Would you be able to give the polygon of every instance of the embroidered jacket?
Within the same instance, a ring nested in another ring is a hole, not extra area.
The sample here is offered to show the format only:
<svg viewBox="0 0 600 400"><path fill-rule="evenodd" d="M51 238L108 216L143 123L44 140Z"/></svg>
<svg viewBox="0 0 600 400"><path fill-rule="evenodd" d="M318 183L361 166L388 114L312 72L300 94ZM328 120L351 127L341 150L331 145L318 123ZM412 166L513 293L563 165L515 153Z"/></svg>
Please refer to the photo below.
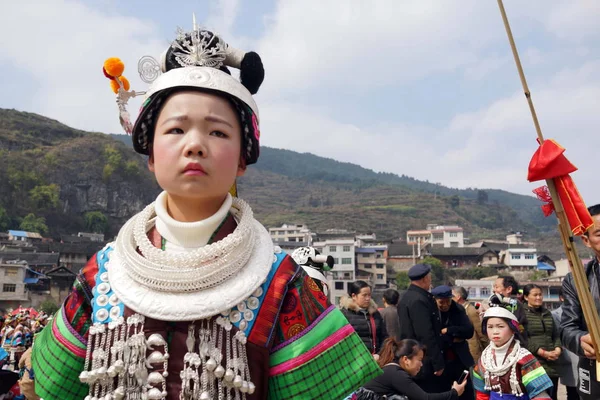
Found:
<svg viewBox="0 0 600 400"><path fill-rule="evenodd" d="M552 382L541 365L535 357L527 351L527 355L517 361L516 376L523 394L527 395L529 399L544 398L538 396L553 386ZM490 390L485 389L485 381L484 379L485 369L481 359L473 370L472 378L477 400L488 400L490 397ZM510 376L510 369L506 374L500 377L492 376L491 381L492 386L500 384L500 394L511 395ZM509 352L513 349L511 345Z"/></svg>
<svg viewBox="0 0 600 400"><path fill-rule="evenodd" d="M276 247L272 267L265 282L248 299L229 310L227 318L233 325L231 336L241 331L247 339L246 347L250 376L255 388L253 394L239 392L230 398L263 399L293 399L342 398L381 372L370 353L339 310L329 303L326 297L313 280L287 255ZM106 264L113 249L109 245L90 260L77 277L71 293L53 320L36 339L32 360L36 378L36 391L43 399L84 399L90 390L79 378L91 345L90 332L97 324L97 316L121 315L126 319L135 314L123 303L98 305L100 284L102 293L112 299L109 282L103 281ZM182 382L181 375L189 349L186 339L192 322L170 322L145 318L144 333L147 340L154 332L167 339L169 350L168 372L153 363L152 375L157 381L162 373L166 384L166 392L155 391L156 398L179 399ZM146 351L147 360L151 359L153 348ZM102 391L90 395L101 399ZM200 322L194 322L199 330L203 328ZM191 392L190 398L201 398ZM215 323L216 315L208 323ZM103 306L106 312L99 311Z"/></svg>

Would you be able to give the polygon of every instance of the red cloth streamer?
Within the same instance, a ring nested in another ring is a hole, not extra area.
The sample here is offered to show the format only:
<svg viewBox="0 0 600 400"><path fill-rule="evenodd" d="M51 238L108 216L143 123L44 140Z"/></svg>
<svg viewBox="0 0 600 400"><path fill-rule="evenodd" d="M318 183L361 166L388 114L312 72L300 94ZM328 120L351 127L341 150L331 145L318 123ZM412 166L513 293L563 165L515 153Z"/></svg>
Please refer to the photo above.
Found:
<svg viewBox="0 0 600 400"><path fill-rule="evenodd" d="M554 181L560 202L561 202L568 220L571 230L574 235L583 235L593 224L593 220L577 188L569 174L578 169L563 155L565 149L553 140L545 140L536 151L530 162L528 172L528 180L531 182L540 180L551 179ZM545 216L549 216L555 209L548 188L544 186L533 191L540 200L546 203L542 207Z"/></svg>

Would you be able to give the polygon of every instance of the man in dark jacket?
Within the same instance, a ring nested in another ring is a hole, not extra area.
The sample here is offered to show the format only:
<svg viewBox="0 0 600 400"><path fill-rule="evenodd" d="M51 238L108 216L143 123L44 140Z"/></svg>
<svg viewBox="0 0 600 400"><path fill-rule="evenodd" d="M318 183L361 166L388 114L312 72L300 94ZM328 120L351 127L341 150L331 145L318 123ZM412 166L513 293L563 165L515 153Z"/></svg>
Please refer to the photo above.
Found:
<svg viewBox="0 0 600 400"><path fill-rule="evenodd" d="M442 341L442 349L444 356L445 367L442 379L442 390L448 390L452 387L452 383L458 380L464 370L468 370L474 365L474 361L469 349L467 339L473 338L474 332L474 328L464 308L452 300L452 290L449 286L443 285L433 289L431 293L435 298L438 307L440 312ZM471 400L475 398L472 384L469 380L464 392L459 398L467 400Z"/></svg>
<svg viewBox="0 0 600 400"><path fill-rule="evenodd" d="M522 338L523 343L521 344L527 345L527 319L523 304L517 300L517 295L519 291L519 284L512 275L504 275L498 277L494 283L494 295L490 297L490 303L495 304L502 304L514 314L519 322L519 328Z"/></svg>
<svg viewBox="0 0 600 400"><path fill-rule="evenodd" d="M562 342L565 347L579 356L579 377L578 390L582 400L600 399L600 384L596 378L596 361L598 354L598 349L594 349L584 317L572 274L570 271L564 280L562 285L564 300L561 324L561 336ZM586 265L585 272L596 307L596 310L600 315L600 204L588 208L594 220L594 224L582 237L584 244L594 252L595 258Z"/></svg>
<svg viewBox="0 0 600 400"><path fill-rule="evenodd" d="M400 301L398 308L400 324L400 339L414 339L427 347L426 356L423 360L423 365L415 380L426 392L440 392L439 381L436 377L441 377L444 371L445 364L441 346L441 326L440 315L434 298L429 291L431 286L431 267L426 264L418 264L410 268L408 275L411 280L411 285Z"/></svg>

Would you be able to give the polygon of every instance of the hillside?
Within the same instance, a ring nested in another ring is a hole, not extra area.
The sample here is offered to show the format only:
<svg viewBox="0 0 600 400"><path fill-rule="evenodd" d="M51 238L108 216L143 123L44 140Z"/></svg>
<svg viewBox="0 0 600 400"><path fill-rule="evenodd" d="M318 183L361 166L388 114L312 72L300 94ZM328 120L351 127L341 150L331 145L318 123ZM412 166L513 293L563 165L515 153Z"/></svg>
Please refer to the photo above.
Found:
<svg viewBox="0 0 600 400"><path fill-rule="evenodd" d="M406 230L424 227L428 223L461 224L473 240L482 237L503 237L508 231L527 231L535 236L541 228L553 227L552 218L544 220L537 199L493 189L477 190L459 190L416 180L405 176L374 172L356 165L296 152L262 147L260 161L239 181L240 195L251 203L258 219L268 226L287 222L303 222L318 230L335 227L376 233L381 237L403 237ZM89 213L99 212L109 219L103 229L113 236L122 222L153 199L159 190L146 167L145 159L130 150L130 138L122 135L109 135L74 130L56 121L35 114L0 109L0 228L16 228L29 213L45 218L52 235L90 228Z"/></svg>

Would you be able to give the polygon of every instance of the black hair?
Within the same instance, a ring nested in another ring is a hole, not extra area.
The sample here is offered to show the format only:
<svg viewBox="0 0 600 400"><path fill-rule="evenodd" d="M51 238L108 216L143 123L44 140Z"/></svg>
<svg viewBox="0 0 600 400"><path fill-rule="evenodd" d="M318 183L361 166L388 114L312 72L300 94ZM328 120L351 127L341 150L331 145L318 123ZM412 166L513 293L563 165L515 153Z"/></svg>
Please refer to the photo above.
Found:
<svg viewBox="0 0 600 400"><path fill-rule="evenodd" d="M541 292L542 288L539 285L535 284L528 284L524 286L523 290L523 294L525 297L529 296L530 293L532 289L539 289Z"/></svg>
<svg viewBox="0 0 600 400"><path fill-rule="evenodd" d="M411 359L421 351L425 352L425 347L417 341L412 339L405 339L399 341L392 337L388 337L384 342L381 349L378 364L382 367L391 362L399 362L400 359L405 356Z"/></svg>
<svg viewBox="0 0 600 400"><path fill-rule="evenodd" d="M388 289L384 292L383 297L384 301L385 300L387 304L392 305L397 305L399 300L399 292L396 290L392 289Z"/></svg>
<svg viewBox="0 0 600 400"><path fill-rule="evenodd" d="M362 289L366 287L370 287L366 282L361 280L356 280L358 281L353 282L348 285L348 293L351 298L353 294L354 294L358 295Z"/></svg>
<svg viewBox="0 0 600 400"><path fill-rule="evenodd" d="M588 207L588 211L589 211L592 217L598 215L600 215L600 204L598 204Z"/></svg>
<svg viewBox="0 0 600 400"><path fill-rule="evenodd" d="M511 294L515 295L518 293L519 289L519 285L515 278L513 276L509 275L502 275L504 276L499 276L498 278L503 280L503 285L505 288L512 287L512 289Z"/></svg>
<svg viewBox="0 0 600 400"><path fill-rule="evenodd" d="M558 294L560 300L560 297L563 297L564 299L564 292L562 286L562 285L559 287Z"/></svg>
<svg viewBox="0 0 600 400"><path fill-rule="evenodd" d="M454 285L453 290L457 292L462 299L466 301L468 298L468 292L464 287L460 286L455 286Z"/></svg>
<svg viewBox="0 0 600 400"><path fill-rule="evenodd" d="M588 207L588 210L591 216L593 217L597 215L600 215L600 204L598 204ZM587 231L583 234L588 237L589 237L588 231Z"/></svg>

